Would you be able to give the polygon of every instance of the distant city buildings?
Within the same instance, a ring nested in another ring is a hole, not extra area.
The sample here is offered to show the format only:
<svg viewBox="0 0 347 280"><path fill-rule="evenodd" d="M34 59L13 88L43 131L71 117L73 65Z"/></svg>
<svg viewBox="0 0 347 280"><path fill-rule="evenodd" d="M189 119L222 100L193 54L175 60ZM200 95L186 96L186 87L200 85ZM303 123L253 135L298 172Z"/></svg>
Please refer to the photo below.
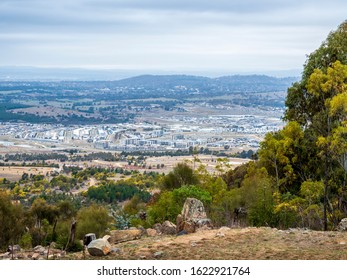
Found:
<svg viewBox="0 0 347 280"><path fill-rule="evenodd" d="M103 125L65 126L57 124L1 123L0 124L0 136L10 136L16 139L30 142L45 143L51 143L71 145L76 141L82 141L96 149L104 150L127 151L139 151L144 150L149 151L182 150L197 146L211 148L250 148L257 149L264 135L268 132L276 131L282 128L283 124L280 118L272 118L263 116L245 115L217 115L205 117L173 117L169 120L171 124L131 123ZM2 141L0 144L5 145Z"/></svg>

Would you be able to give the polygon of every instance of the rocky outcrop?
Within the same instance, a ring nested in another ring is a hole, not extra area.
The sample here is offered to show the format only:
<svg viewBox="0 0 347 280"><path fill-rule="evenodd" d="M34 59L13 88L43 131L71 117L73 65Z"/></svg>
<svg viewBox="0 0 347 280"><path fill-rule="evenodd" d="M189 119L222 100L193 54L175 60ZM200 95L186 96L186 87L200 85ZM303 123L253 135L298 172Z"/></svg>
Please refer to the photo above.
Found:
<svg viewBox="0 0 347 280"><path fill-rule="evenodd" d="M103 238L99 239L96 239L90 242L88 246L87 247L89 254L93 256L105 256L109 254L112 248L111 247L111 246L107 240Z"/></svg>
<svg viewBox="0 0 347 280"><path fill-rule="evenodd" d="M153 225L153 229L155 229L159 235L160 234L162 233L161 228L162 225L159 223L157 223Z"/></svg>
<svg viewBox="0 0 347 280"><path fill-rule="evenodd" d="M177 215L176 224L177 225L176 230L177 233L184 231L188 233L193 233L197 231L195 230L202 229L208 229L212 228L212 224L210 219L208 219L203 204L200 200L193 198L187 198L184 204L181 214Z"/></svg>
<svg viewBox="0 0 347 280"><path fill-rule="evenodd" d="M347 218L345 218L341 220L337 228L338 231L347 231Z"/></svg>
<svg viewBox="0 0 347 280"><path fill-rule="evenodd" d="M193 198L187 198L185 202L181 213L183 220L189 221L187 220L197 221L203 219L207 219L207 215L204 208L203 204L200 200Z"/></svg>
<svg viewBox="0 0 347 280"><path fill-rule="evenodd" d="M176 233L176 225L169 221L165 221L161 226L161 233L164 234L171 235L175 235Z"/></svg>
<svg viewBox="0 0 347 280"><path fill-rule="evenodd" d="M109 241L111 244L115 244L128 241L135 240L141 238L142 234L142 230L138 229L133 229L131 230L114 230L110 231L110 236Z"/></svg>
<svg viewBox="0 0 347 280"><path fill-rule="evenodd" d="M159 235L158 234L156 230L151 228L147 228L149 229L146 229L146 235L152 237Z"/></svg>

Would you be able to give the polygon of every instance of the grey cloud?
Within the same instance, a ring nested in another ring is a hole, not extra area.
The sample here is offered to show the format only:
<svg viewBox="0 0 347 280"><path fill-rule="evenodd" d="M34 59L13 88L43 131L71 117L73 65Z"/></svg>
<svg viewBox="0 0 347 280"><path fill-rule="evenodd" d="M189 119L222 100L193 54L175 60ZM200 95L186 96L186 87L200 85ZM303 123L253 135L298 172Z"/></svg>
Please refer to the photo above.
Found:
<svg viewBox="0 0 347 280"><path fill-rule="evenodd" d="M0 0L0 64L15 64L48 65L52 64L87 65L99 64L106 65L139 65L147 68L153 65L164 68L188 66L216 68L221 67L238 67L242 64L248 67L277 67L281 63L285 67L300 67L305 58L305 54L311 51L324 39L328 32L344 20L347 2L340 0L323 1L303 0L280 1L276 0L111 0Z"/></svg>
<svg viewBox="0 0 347 280"><path fill-rule="evenodd" d="M27 0L7 0L0 2L0 27L3 32L28 31L34 30L44 32L50 30L57 31L64 30L68 32L123 32L148 30L154 32L158 30L173 30L177 28L186 29L205 26L227 25L231 26L250 25L301 25L310 21L310 24L319 25L332 22L334 18L328 14L323 17L309 13L298 17L299 13L313 1L300 1L296 0L288 1L265 0L261 1L253 0L219 0L215 1L207 0L183 0L169 1L147 0L64 0L57 1ZM333 5L337 0L330 0L329 5ZM344 5L347 10L347 4Z"/></svg>

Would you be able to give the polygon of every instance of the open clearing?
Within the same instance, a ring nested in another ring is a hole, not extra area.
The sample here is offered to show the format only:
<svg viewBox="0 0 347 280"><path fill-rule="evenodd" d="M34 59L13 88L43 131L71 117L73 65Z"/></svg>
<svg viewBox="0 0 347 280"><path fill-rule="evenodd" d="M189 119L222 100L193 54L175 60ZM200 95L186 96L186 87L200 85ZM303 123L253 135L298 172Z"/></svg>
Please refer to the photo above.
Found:
<svg viewBox="0 0 347 280"><path fill-rule="evenodd" d="M131 241L112 245L122 252L102 258L92 257L96 259L155 259L154 253L161 251L162 255L159 259L165 259L180 260L184 259L193 260L223 260L221 259L245 260L347 260L347 232L325 232L300 229L280 230L262 227L260 228L214 229L216 230L203 231L192 234L180 236L170 236L144 237L138 240ZM66 256L69 258L83 259L82 253L78 253ZM88 259L92 259L89 255Z"/></svg>
<svg viewBox="0 0 347 280"><path fill-rule="evenodd" d="M58 170L57 168L47 167L29 167L9 166L1 166L0 169L0 178L5 178L11 181L19 181L24 173L36 175L45 175L50 172Z"/></svg>

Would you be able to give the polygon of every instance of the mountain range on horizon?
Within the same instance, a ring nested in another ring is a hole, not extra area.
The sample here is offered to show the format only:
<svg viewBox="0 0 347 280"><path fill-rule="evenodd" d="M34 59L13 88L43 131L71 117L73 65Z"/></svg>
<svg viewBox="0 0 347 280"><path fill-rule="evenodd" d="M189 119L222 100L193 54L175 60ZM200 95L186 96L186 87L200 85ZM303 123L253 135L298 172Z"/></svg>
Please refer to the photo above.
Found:
<svg viewBox="0 0 347 280"><path fill-rule="evenodd" d="M162 77L176 76L197 77L201 77L209 79L220 78L234 76L242 77L243 76L267 76L277 78L297 78L301 75L301 71L297 69L287 70L264 71L242 72L233 72L229 73L226 71L165 71L145 70L125 69L98 69L76 68L50 68L26 66L0 66L0 81L81 81L117 81L132 78L149 76Z"/></svg>

